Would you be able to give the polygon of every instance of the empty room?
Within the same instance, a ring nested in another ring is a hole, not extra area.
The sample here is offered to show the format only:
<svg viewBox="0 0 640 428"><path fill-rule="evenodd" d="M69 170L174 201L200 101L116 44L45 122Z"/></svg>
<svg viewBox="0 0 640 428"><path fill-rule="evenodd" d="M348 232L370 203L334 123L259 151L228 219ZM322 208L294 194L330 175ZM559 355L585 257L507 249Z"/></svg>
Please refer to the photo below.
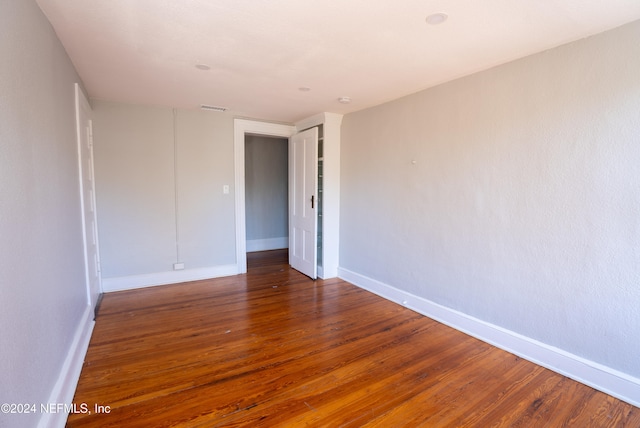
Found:
<svg viewBox="0 0 640 428"><path fill-rule="evenodd" d="M306 1L7 0L0 3L0 259L0 427L190 427L241 426L416 427L555 426L640 427L640 4L637 0L587 1L346 1L334 4Z"/></svg>

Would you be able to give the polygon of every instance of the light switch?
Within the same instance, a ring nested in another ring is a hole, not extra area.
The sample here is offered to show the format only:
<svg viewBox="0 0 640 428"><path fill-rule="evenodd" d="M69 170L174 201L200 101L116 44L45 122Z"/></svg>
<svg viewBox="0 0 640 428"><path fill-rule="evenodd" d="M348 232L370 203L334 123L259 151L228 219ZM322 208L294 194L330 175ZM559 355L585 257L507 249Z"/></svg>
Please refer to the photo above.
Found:
<svg viewBox="0 0 640 428"><path fill-rule="evenodd" d="M229 194L230 190L230 186L228 185L223 185L223 194Z"/></svg>

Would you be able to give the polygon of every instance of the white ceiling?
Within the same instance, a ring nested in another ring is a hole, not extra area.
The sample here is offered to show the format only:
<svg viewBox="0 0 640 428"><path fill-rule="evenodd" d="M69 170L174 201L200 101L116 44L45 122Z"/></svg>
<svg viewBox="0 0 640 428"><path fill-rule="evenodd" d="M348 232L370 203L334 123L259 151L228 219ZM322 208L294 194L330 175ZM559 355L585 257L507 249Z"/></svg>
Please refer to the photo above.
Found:
<svg viewBox="0 0 640 428"><path fill-rule="evenodd" d="M466 75L640 19L640 0L342 0L338 1L306 0L37 0L64 45L92 98L138 104L193 108L206 104L226 107L239 116L286 122L292 122L322 111L346 113L373 106ZM424 19L436 11L448 14L450 19L438 26L428 25ZM352 97L351 104L338 103L340 96ZM212 67L207 72L195 68L196 63Z"/></svg>

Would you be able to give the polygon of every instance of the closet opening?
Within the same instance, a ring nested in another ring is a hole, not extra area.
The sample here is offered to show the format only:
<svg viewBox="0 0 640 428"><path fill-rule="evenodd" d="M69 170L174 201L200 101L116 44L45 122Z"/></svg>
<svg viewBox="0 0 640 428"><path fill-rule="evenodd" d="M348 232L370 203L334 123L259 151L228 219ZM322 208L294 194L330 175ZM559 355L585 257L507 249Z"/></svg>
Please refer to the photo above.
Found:
<svg viewBox="0 0 640 428"><path fill-rule="evenodd" d="M241 274L247 272L247 245L245 205L246 200L245 195L245 154L246 138L251 136L266 137L270 137L287 141L296 131L295 126L268 122L264 122L246 119L234 119L234 139L235 179L236 199L235 197L236 219L235 227L236 231L236 255L237 273ZM288 224L288 206L286 219ZM288 173L288 163L285 171Z"/></svg>
<svg viewBox="0 0 640 428"><path fill-rule="evenodd" d="M245 134L244 143L244 176L246 247L246 253L274 250L287 249L289 245L288 180L288 138L251 134Z"/></svg>

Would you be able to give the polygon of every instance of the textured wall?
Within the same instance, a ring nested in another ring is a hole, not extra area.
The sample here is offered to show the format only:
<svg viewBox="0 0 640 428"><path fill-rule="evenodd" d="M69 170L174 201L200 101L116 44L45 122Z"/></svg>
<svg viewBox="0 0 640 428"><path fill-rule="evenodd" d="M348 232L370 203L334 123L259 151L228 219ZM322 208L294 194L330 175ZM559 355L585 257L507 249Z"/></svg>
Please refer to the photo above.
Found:
<svg viewBox="0 0 640 428"><path fill-rule="evenodd" d="M344 116L342 131L341 266L345 268L502 327L632 375L640 377L640 310L640 73L640 22L479 73L370 109Z"/></svg>
<svg viewBox="0 0 640 428"><path fill-rule="evenodd" d="M233 119L230 115L199 111L175 110L169 108L140 106L94 101L94 132L97 205L103 278L109 278L161 273L172 271L174 262L183 262L187 270L235 263L234 194L223 195L223 185L233 183Z"/></svg>
<svg viewBox="0 0 640 428"><path fill-rule="evenodd" d="M176 235L173 114L170 108L132 106L113 103L94 102L94 157L96 180L96 192L102 274L104 278L144 274L169 270L176 261Z"/></svg>
<svg viewBox="0 0 640 428"><path fill-rule="evenodd" d="M232 115L198 110L177 110L178 226L180 245L180 257L188 269L230 264L235 264L235 210L233 134L233 119ZM223 185L230 185L230 194L223 194Z"/></svg>
<svg viewBox="0 0 640 428"><path fill-rule="evenodd" d="M3 59L0 63L0 324L2 331L0 338L0 403L37 403L47 403L87 303L86 296L75 125L74 83L80 81L71 63L49 24L33 1L8 0L0 2L0 52ZM0 413L0 427L22 427L35 426L40 414L10 415Z"/></svg>

